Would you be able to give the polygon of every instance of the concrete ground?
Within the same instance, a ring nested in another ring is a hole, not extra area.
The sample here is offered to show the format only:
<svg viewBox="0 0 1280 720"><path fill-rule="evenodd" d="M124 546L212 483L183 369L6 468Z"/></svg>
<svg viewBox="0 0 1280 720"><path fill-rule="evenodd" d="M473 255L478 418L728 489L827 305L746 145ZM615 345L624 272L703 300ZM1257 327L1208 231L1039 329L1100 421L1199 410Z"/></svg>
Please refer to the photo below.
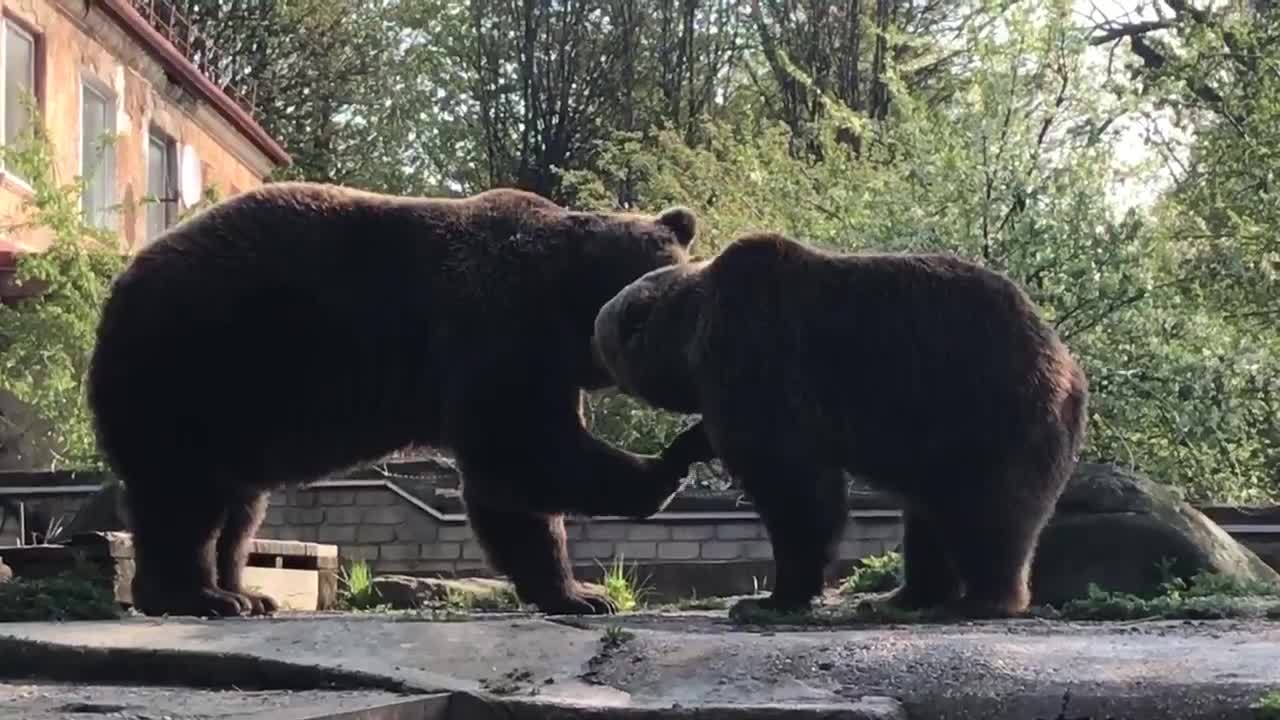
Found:
<svg viewBox="0 0 1280 720"><path fill-rule="evenodd" d="M239 717L273 707L332 701L334 708L385 702L390 695L462 690L464 700L509 717L548 717L546 702L578 708L565 717L732 717L757 706L787 707L806 716L856 719L1115 720L1253 718L1249 706L1266 692L1280 689L1280 624L1257 621L1152 622L1095 624L1030 621L837 629L744 630L729 625L722 612L559 620L529 616L496 616L464 622L429 621L415 615L303 615L214 621L130 618L121 621L0 625L0 692L0 717L48 718L49 708L79 702L150 709L121 717L181 717L188 698L209 710L198 717ZM87 683L116 683L132 679L159 685L201 685L211 689L175 699L156 689L97 688ZM479 710L450 717L489 717ZM77 683L77 688L50 683L47 679ZM18 680L34 674L47 680ZM233 685L246 693L225 693Z"/></svg>

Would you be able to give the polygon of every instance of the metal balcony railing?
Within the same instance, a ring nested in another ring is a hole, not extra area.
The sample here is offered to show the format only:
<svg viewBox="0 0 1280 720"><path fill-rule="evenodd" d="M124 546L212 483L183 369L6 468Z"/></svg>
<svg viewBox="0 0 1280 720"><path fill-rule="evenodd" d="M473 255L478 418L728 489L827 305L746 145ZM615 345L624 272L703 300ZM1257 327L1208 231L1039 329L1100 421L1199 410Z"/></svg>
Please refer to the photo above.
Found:
<svg viewBox="0 0 1280 720"><path fill-rule="evenodd" d="M149 24L172 44L207 78L251 116L257 119L256 94L256 84L245 73L239 72L239 60L220 51L206 34L176 8L173 3L166 0L130 0L130 4Z"/></svg>

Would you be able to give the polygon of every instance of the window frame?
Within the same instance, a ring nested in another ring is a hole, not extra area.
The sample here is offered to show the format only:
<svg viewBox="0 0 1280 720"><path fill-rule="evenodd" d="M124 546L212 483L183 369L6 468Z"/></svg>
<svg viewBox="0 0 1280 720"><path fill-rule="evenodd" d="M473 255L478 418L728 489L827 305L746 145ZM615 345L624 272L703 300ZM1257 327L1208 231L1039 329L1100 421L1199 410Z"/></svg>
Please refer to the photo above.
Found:
<svg viewBox="0 0 1280 720"><path fill-rule="evenodd" d="M0 120L0 143L4 143L6 134L8 90L7 85L7 48L10 27L31 42L32 50L31 73L31 92L34 97L37 112L43 113L45 106L44 57L45 41L43 33L35 26L5 9L0 14L0 79ZM0 158L0 177L17 185L24 190L31 190L28 182L5 166L2 158ZM32 118L32 122L38 122L40 117Z"/></svg>
<svg viewBox="0 0 1280 720"><path fill-rule="evenodd" d="M103 101L106 121L103 134L109 133L114 136L120 134L116 125L116 92L89 72L82 71L79 76L77 95L79 120L78 127L77 160L81 181L85 182L85 121L86 115L85 92L91 93ZM90 197L87 181L82 193L81 210L87 224L99 229L115 232L119 231L119 215L115 207L117 203L116 175L118 164L118 147L113 143L107 147L106 162L98 168L101 178L107 183L106 188L105 206L97 212L104 216L104 222L100 223L97 218L86 217L90 210L84 206Z"/></svg>
<svg viewBox="0 0 1280 720"><path fill-rule="evenodd" d="M152 197L151 154L153 147L163 146L164 169L167 175L167 183L161 199L147 205L145 222L146 228L145 243L149 243L177 222L180 199L179 180L179 145L176 138L159 126L151 125L148 129L145 147L145 162L147 195ZM163 226L156 234L152 233L152 213L157 202L164 214Z"/></svg>

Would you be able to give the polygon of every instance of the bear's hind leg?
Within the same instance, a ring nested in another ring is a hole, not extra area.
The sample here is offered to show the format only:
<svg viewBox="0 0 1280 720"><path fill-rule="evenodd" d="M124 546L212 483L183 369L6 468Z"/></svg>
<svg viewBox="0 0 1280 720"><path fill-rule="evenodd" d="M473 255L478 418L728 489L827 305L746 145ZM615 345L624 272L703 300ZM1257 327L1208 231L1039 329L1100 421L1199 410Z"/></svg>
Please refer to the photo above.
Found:
<svg viewBox="0 0 1280 720"><path fill-rule="evenodd" d="M939 517L941 531L965 587L964 598L952 606L962 615L973 618L998 618L1022 615L1030 605L1030 568L1040 533L1052 514L1061 483L1037 473L1019 471L1003 474L1007 481L993 483L989 477L975 478L964 486L971 489L971 494L958 499L948 513Z"/></svg>
<svg viewBox="0 0 1280 720"><path fill-rule="evenodd" d="M548 614L612 614L616 609L608 598L588 590L574 580L562 515L491 509L468 503L467 514L471 528L493 568L509 577L522 602L536 605L541 612Z"/></svg>
<svg viewBox="0 0 1280 720"><path fill-rule="evenodd" d="M187 487L170 489L163 484L166 479L154 484L135 481L127 483L125 493L136 564L132 586L133 606L147 616L172 615L211 617L240 615L252 609L239 596L219 589L216 582L216 541L227 511L226 503Z"/></svg>
<svg viewBox="0 0 1280 720"><path fill-rule="evenodd" d="M904 527L903 550L903 584L884 598L884 602L894 607L905 610L918 610L945 606L958 600L963 596L963 587L931 517L924 509L909 503L903 517Z"/></svg>
<svg viewBox="0 0 1280 720"><path fill-rule="evenodd" d="M243 575L253 538L264 517L269 499L268 492L247 493L229 505L216 546L218 585L223 591L240 596L254 615L273 614L279 608L274 598L260 593L246 591L243 586Z"/></svg>
<svg viewBox="0 0 1280 720"><path fill-rule="evenodd" d="M737 616L755 607L775 612L803 611L809 609L812 601L822 593L827 569L835 558L838 542L849 516L844 475L839 469L813 470L805 468L786 468L773 463L742 464L748 471L739 474L767 529L773 551L775 566L774 588L770 596L762 600L745 599L736 603L730 614Z"/></svg>

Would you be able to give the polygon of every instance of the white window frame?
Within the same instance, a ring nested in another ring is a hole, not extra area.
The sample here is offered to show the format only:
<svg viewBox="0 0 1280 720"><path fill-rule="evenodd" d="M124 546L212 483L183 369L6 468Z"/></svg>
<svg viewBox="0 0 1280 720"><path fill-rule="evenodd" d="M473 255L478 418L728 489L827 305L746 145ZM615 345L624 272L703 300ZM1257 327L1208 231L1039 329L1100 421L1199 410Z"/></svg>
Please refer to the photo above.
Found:
<svg viewBox="0 0 1280 720"><path fill-rule="evenodd" d="M21 35L31 43L32 50L31 63L31 93L36 99L37 105L40 101L38 87L39 55L40 47L38 34L31 31L21 23L15 22L7 15L0 15L0 143L4 143L7 132L7 109L6 105L8 97L7 78L7 45L10 29ZM15 174L4 165L3 158L0 158L0 175L25 189L31 189L25 179Z"/></svg>
<svg viewBox="0 0 1280 720"><path fill-rule="evenodd" d="M143 166L147 175L146 180L147 196L152 195L151 180L151 152L153 144L162 144L164 148L164 160L165 170L169 175L167 186L164 193L172 198L167 203L158 197L154 203L148 203L146 209L146 244L152 241L159 235L152 233L151 220L151 213L157 210L164 211L164 226L160 233L170 228L177 222L180 198L179 179L179 144L176 138L158 126L151 125L148 130L144 151Z"/></svg>
<svg viewBox="0 0 1280 720"><path fill-rule="evenodd" d="M84 166L85 130L85 91L90 92L102 99L106 110L107 127L104 128L104 134L117 135L116 118L116 95L109 87L87 72L81 72L78 85L77 100L77 111L79 118L77 153L80 177L84 181L86 170ZM97 171L106 182L106 192L105 205L101 212L106 218L85 218L88 224L108 231L119 232L119 218L116 209L116 180L117 148L114 143L109 146L104 163L98 166ZM88 196L87 192L82 196L81 207L82 217L89 212L85 205Z"/></svg>

